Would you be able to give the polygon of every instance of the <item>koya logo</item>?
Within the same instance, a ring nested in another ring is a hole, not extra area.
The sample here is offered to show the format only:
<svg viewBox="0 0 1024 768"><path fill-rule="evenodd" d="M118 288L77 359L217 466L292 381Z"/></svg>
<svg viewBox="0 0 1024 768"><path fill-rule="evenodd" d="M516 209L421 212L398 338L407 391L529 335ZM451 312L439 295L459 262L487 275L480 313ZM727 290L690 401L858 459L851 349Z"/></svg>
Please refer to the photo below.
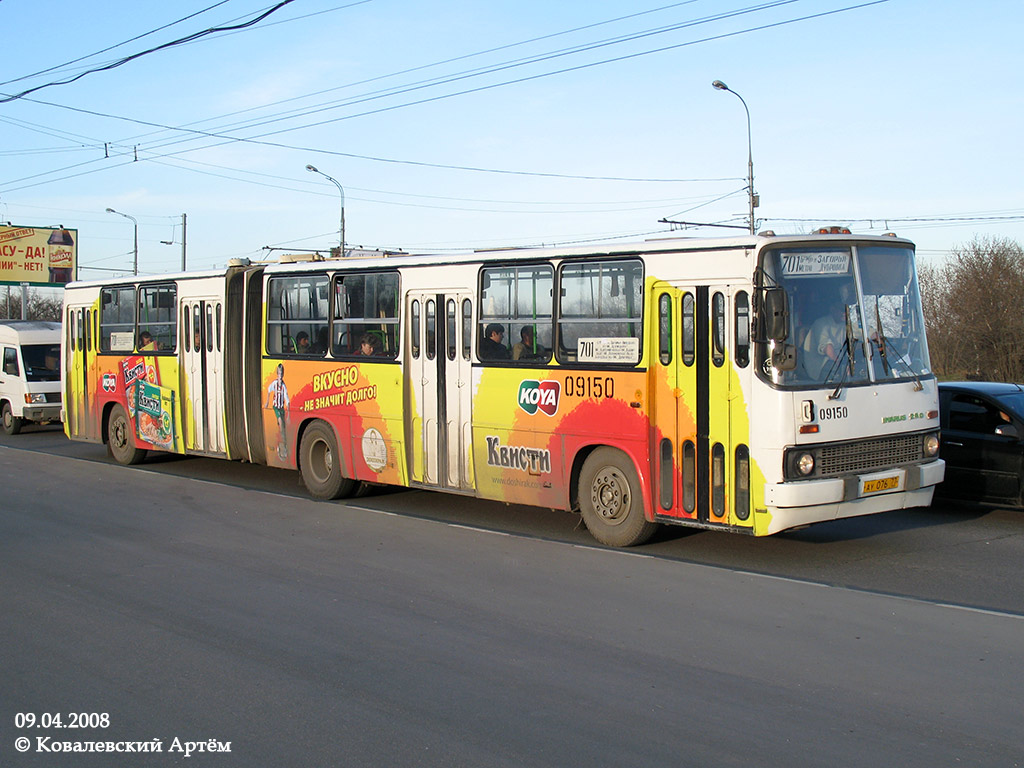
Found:
<svg viewBox="0 0 1024 768"><path fill-rule="evenodd" d="M544 381L528 380L521 382L518 397L519 406L529 414L533 415L539 410L549 416L554 416L558 409L560 394L560 385L558 381Z"/></svg>

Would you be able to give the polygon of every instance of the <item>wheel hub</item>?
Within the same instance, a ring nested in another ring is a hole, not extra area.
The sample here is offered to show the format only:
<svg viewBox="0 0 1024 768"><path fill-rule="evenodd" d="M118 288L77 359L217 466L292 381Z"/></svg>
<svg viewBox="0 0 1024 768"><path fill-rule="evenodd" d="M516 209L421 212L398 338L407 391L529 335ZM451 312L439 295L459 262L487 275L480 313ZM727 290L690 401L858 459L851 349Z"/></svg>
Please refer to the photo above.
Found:
<svg viewBox="0 0 1024 768"><path fill-rule="evenodd" d="M608 523L618 523L625 519L630 506L629 487L625 477L619 472L613 468L606 468L596 475L592 488L592 500L594 508L598 515Z"/></svg>

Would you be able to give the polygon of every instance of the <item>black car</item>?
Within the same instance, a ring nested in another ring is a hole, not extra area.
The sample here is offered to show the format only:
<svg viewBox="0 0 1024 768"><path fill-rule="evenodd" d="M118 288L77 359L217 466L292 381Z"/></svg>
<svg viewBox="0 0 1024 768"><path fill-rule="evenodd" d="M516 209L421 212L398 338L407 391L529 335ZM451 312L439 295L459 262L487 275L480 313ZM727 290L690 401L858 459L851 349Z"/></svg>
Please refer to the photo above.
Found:
<svg viewBox="0 0 1024 768"><path fill-rule="evenodd" d="M1016 507L1024 507L1022 496L1022 473L1024 469L1024 387L1014 384L987 382L939 383L941 439L940 455L946 462L944 482L937 488L936 495L946 498L999 504Z"/></svg>

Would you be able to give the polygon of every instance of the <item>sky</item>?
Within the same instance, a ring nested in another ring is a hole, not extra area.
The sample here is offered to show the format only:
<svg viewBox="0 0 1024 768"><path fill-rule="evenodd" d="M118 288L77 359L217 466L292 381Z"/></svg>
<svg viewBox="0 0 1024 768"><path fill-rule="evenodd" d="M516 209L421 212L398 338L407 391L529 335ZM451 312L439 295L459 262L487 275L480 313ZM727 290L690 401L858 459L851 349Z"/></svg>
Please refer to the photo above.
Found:
<svg viewBox="0 0 1024 768"><path fill-rule="evenodd" d="M344 198L345 245L422 252L729 235L743 229L670 226L661 219L747 227L748 110L759 228L787 235L834 223L871 235L891 231L915 241L922 259L939 260L978 237L1024 240L1022 185L1024 110L1024 4L1017 0L688 0L548 0L179 0L175 3L0 0L0 22L6 32L0 58L0 223L78 229L80 279L98 279L132 271L133 223L107 207L137 219L139 274L159 274L181 270L182 214L187 215L186 268L222 268L231 259L274 260L281 254L337 246ZM711 87L723 80L733 93Z"/></svg>

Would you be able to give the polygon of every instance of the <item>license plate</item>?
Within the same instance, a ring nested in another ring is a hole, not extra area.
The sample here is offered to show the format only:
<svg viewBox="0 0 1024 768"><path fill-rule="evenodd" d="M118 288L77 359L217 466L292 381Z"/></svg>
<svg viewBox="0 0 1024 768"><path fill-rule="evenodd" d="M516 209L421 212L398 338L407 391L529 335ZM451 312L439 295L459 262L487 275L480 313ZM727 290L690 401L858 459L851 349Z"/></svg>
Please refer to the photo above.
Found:
<svg viewBox="0 0 1024 768"><path fill-rule="evenodd" d="M863 481L861 490L863 495L867 495L897 489L900 483L899 475Z"/></svg>

